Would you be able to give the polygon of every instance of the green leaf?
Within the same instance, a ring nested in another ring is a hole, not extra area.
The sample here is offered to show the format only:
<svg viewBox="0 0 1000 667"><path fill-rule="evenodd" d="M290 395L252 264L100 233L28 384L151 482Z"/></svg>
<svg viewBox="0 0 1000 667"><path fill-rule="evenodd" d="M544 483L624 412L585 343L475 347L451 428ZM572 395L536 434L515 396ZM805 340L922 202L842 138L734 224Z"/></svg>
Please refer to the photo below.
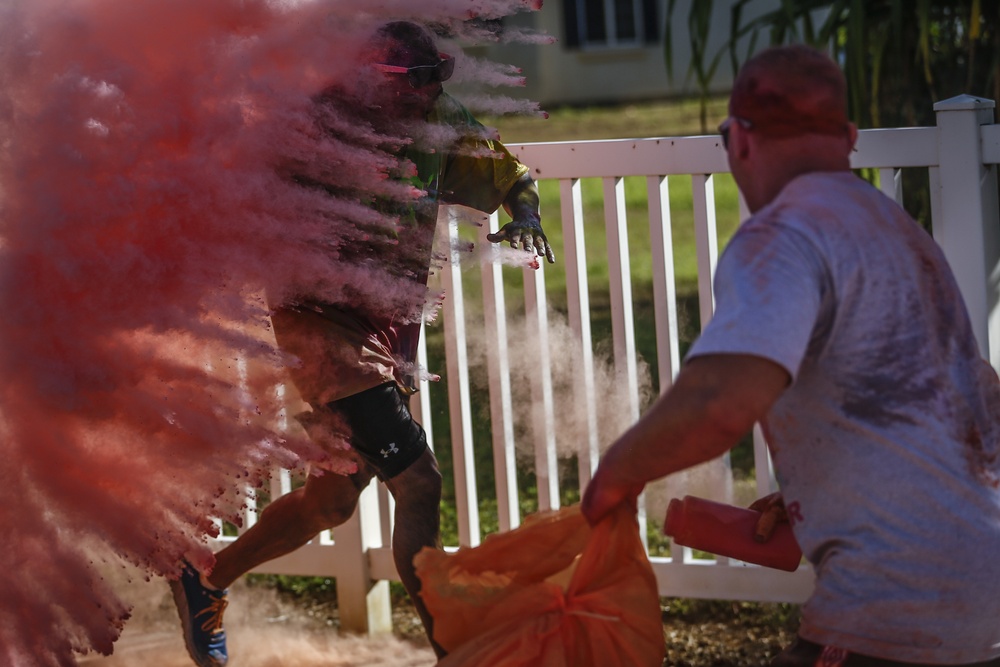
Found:
<svg viewBox="0 0 1000 667"><path fill-rule="evenodd" d="M923 65L923 71L925 80L931 92L933 102L937 100L934 91L934 80L931 69L931 45L930 47L932 26L931 19L931 9L930 0L917 0L916 5L916 15L918 23L919 45L920 58Z"/></svg>
<svg viewBox="0 0 1000 667"><path fill-rule="evenodd" d="M673 85L673 17L676 0L668 0L665 15L664 38L664 60L669 83Z"/></svg>
<svg viewBox="0 0 1000 667"><path fill-rule="evenodd" d="M832 46L838 31L842 30L846 22L850 0L838 0L829 4L829 8L825 21L818 32L817 45Z"/></svg>

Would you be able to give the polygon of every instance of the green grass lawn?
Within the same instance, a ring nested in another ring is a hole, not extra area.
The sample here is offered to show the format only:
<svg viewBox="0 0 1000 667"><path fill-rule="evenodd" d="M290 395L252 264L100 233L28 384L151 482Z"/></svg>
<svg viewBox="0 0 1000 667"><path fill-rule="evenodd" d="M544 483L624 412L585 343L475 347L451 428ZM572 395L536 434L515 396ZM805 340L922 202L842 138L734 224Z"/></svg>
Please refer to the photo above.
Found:
<svg viewBox="0 0 1000 667"><path fill-rule="evenodd" d="M624 105L580 108L564 107L548 110L548 118L517 116L490 117L480 115L480 119L485 125L499 129L501 140L507 143L541 142L696 135L714 133L716 125L726 118L728 100L724 96L710 99L708 106L708 129L700 126L698 102L694 100L669 100Z"/></svg>

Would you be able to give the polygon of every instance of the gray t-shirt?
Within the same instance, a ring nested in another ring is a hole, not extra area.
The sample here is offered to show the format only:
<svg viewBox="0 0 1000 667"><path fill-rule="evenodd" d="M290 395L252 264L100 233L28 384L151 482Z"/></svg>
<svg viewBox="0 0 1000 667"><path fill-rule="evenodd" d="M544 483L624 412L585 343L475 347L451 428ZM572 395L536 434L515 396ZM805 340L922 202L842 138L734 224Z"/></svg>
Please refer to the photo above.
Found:
<svg viewBox="0 0 1000 667"><path fill-rule="evenodd" d="M763 424L794 532L817 575L816 591L803 607L800 633L805 639L876 657L926 663L968 663L1000 657L1000 382L992 368L981 359L960 292L940 248L899 206L850 172L804 174L788 184L776 199L739 228L720 259L715 280L717 311L688 356L738 352L763 357L782 365L794 378Z"/></svg>

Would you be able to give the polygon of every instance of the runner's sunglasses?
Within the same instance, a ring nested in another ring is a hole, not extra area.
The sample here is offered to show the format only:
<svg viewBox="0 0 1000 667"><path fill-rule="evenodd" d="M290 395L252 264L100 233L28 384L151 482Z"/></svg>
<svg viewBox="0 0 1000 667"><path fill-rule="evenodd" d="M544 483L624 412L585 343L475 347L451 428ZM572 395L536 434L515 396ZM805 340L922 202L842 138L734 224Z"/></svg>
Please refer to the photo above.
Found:
<svg viewBox="0 0 1000 667"><path fill-rule="evenodd" d="M728 151L729 135L732 122L735 121L739 123L744 129L751 129L753 126L751 122L742 118L734 116L730 116L718 126L718 131L721 136L724 149Z"/></svg>
<svg viewBox="0 0 1000 667"><path fill-rule="evenodd" d="M433 82L443 82L449 79L454 72L455 58L445 53L439 53L440 60L435 65L421 65L410 67L382 64L375 64L376 69L384 73L406 74L408 81L413 88L421 88Z"/></svg>

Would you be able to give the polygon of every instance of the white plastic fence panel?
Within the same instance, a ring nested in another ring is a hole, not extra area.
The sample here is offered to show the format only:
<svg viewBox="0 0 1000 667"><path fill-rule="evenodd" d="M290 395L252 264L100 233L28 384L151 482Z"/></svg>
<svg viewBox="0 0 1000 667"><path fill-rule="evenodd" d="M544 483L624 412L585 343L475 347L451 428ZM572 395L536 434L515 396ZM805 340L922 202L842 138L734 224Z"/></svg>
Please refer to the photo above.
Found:
<svg viewBox="0 0 1000 667"><path fill-rule="evenodd" d="M902 170L895 168L882 168L878 170L880 189L884 194L899 204L903 205L902 178Z"/></svg>
<svg viewBox="0 0 1000 667"><path fill-rule="evenodd" d="M698 264L698 286L700 321L703 330L714 314L714 303L713 282L718 255L718 242L714 196L714 184L712 175L697 174L692 176L692 186L696 248Z"/></svg>
<svg viewBox="0 0 1000 667"><path fill-rule="evenodd" d="M535 464L539 510L558 509L560 505L557 447L554 418L554 400L551 373L551 354L548 335L548 311L545 287L544 268L523 268L527 335L534 340L537 368L530 376L532 430L534 442Z"/></svg>
<svg viewBox="0 0 1000 667"><path fill-rule="evenodd" d="M616 373L628 388L628 413L633 421L638 419L640 412L638 397L638 370L632 292L627 220L624 186L624 179L619 176L603 177L604 209L606 231L614 356Z"/></svg>
<svg viewBox="0 0 1000 667"><path fill-rule="evenodd" d="M1000 163L1000 125L989 124L980 126L981 136L981 142L983 154L983 163L995 165Z"/></svg>
<svg viewBox="0 0 1000 667"><path fill-rule="evenodd" d="M582 198L582 185L580 179L560 179L560 199L564 249L562 260L566 272L568 320L574 335L573 343L577 356L574 366L576 371L575 382L577 391L575 397L580 404L580 414L585 415L587 437L580 440L578 454L578 473L581 486L585 486L590 480L599 460L599 434L597 421L596 394L588 285Z"/></svg>
<svg viewBox="0 0 1000 667"><path fill-rule="evenodd" d="M451 424L451 442L459 541L461 546L477 546L481 541L472 426L468 355L462 281L459 255L451 251L451 261L445 262L442 271L442 279L448 298L443 302L448 396ZM450 248L458 246L458 222L451 209L443 207L440 214L446 217L449 243Z"/></svg>
<svg viewBox="0 0 1000 667"><path fill-rule="evenodd" d="M668 176L690 176L692 183L702 322L711 318L711 278L718 253L713 175L729 171L718 136L507 145L531 169L536 180L559 180L564 242L561 258L567 273L567 300L573 334L580 346L581 397L590 405L596 400L580 179L597 178L604 184L606 229L613 300L613 337L618 368L628 369L635 359L629 248L622 189L623 178L645 176L649 203L655 321L661 386L666 386L679 365L676 302ZM950 260L966 273L961 288L995 296L980 309L970 309L978 331L989 333L992 353L996 358L1000 333L995 304L1000 274L992 249L999 235L994 166L1000 162L1000 128L987 118L980 102L961 100L940 111L957 115L937 127L861 131L851 167L879 169L881 189L898 202L902 200L900 169L927 168L931 186L931 213L935 231L943 227ZM335 540L325 533L297 552L261 567L258 571L336 576L352 591L343 610L352 618L362 617L350 604L381 589L370 580L395 576L386 544L391 503L382 490L372 512L381 519L375 524L354 519L335 531ZM651 557L661 595L794 602L804 600L811 588L812 572L807 568L785 573L728 561L702 561L679 549L676 558ZM443 312L453 455L459 509L459 539L462 544L477 544L480 532L474 470L464 312L460 272L457 266L445 268L442 275L448 295ZM500 504L501 530L512 528L519 522L509 368L501 353L489 369L493 443ZM551 379L546 368L533 379L532 399L539 407L533 423L535 460L541 507L559 506ZM482 272L490 347L495 354L506 336L502 276L497 266L487 266ZM525 270L524 285L529 330L547 343L548 324L544 270ZM776 488L761 429L755 428L754 445L758 496ZM430 397L424 381L420 392L411 405L433 443ZM581 444L580 478L583 485L589 480L599 441ZM273 496L289 491L289 479L278 475L271 486ZM964 234L983 241L962 250ZM426 368L427 352L422 338L418 361ZM739 215L744 219L749 214L741 197ZM638 417L635 404L628 407Z"/></svg>
<svg viewBox="0 0 1000 667"><path fill-rule="evenodd" d="M667 176L647 176L647 190L653 273L654 320L656 333L659 388L661 394L667 391L680 367L678 317L668 180Z"/></svg>
<svg viewBox="0 0 1000 667"><path fill-rule="evenodd" d="M520 525L520 519L512 397L507 337L508 337L501 265L497 262L482 264L481 268L487 365L495 481L498 504L498 523L500 531L508 531ZM489 218L486 232L495 233L499 227L497 214L493 213ZM480 243L489 243L483 238Z"/></svg>
<svg viewBox="0 0 1000 667"><path fill-rule="evenodd" d="M434 443L431 407L429 396L429 381L424 375L428 368L428 356L426 344L426 325L422 323L417 348L417 363L421 371L421 376L418 380L419 391L410 398L410 409L415 419L424 429L428 445L433 451Z"/></svg>
<svg viewBox="0 0 1000 667"><path fill-rule="evenodd" d="M937 115L941 217L933 221L933 233L952 267L957 282L963 294L981 352L996 368L1000 368L1000 305L994 283L1000 259L1000 227L997 223L997 175L995 166L983 163L982 126L994 123L995 102L964 95L934 104Z"/></svg>

